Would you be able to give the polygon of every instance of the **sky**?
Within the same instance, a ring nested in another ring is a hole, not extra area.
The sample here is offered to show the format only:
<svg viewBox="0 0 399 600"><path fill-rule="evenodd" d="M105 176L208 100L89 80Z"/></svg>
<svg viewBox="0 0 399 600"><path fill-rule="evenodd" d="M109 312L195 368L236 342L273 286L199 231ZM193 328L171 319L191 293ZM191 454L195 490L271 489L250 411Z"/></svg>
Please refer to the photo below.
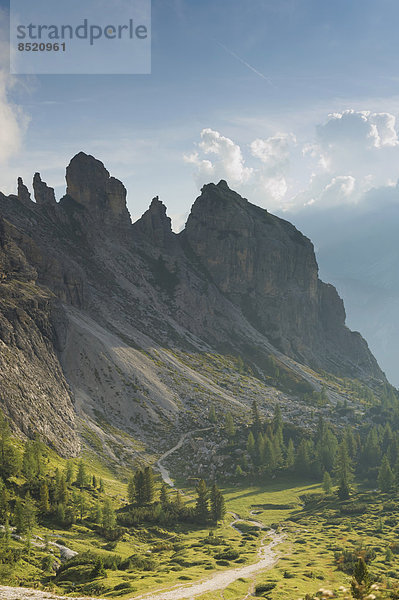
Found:
<svg viewBox="0 0 399 600"><path fill-rule="evenodd" d="M176 231L180 230L202 185L223 178L234 189L253 202L300 225L320 249L333 213L337 232L340 228L336 215L350 213L353 218L399 204L399 141L398 137L399 99L399 2L391 0L152 0L152 73L148 75L81 75L9 76L7 44L8 5L0 0L0 52L0 191L14 193L18 175L30 186L34 172L38 171L60 198L65 192L65 168L72 156L82 150L102 160L112 175L122 180L128 189L128 206L134 221L147 209L153 196L159 195L166 205ZM329 263L328 275L338 279L339 260L333 269Z"/></svg>

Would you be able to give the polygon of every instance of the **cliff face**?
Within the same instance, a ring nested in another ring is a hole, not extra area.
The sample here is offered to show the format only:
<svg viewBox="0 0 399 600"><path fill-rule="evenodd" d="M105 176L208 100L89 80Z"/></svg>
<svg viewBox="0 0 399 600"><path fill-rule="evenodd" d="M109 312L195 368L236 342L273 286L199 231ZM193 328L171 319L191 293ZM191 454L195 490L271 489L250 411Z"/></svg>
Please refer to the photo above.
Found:
<svg viewBox="0 0 399 600"><path fill-rule="evenodd" d="M282 352L312 366L345 371L351 362L377 375L378 368L363 340L345 327L345 310L342 302L333 286L327 285L319 280L313 244L291 224L250 203L231 190L224 180L217 185L211 184L204 187L201 195L194 204L188 219L184 235L193 251L218 287L235 305L239 306L246 318Z"/></svg>
<svg viewBox="0 0 399 600"><path fill-rule="evenodd" d="M363 339L345 327L345 309L334 288L320 281L312 243L288 223L249 203L230 189L225 181L205 186L193 206L185 230L179 235L174 234L164 205L156 197L142 217L132 226L126 204L126 191L122 183L112 177L100 161L81 152L67 166L67 194L56 204L53 191L36 173L33 184L36 203L21 179L18 183L18 196L0 196L0 272L1 303L0 308L1 368L0 403L23 434L40 421L43 433L54 445L74 454L78 447L73 418L98 434L105 435L104 422L136 436L165 431L189 420L197 423L212 401L244 409L253 399L250 392L245 396L235 384L227 388L199 365L217 355L239 355L251 364L259 380L268 381L263 368L271 353L317 389L317 381L303 365L361 379L368 383L386 380ZM107 431L110 455L115 451L115 430Z"/></svg>
<svg viewBox="0 0 399 600"><path fill-rule="evenodd" d="M70 391L57 357L57 346L59 341L53 324L62 318L62 313L57 311L57 303L53 295L37 286L37 272L29 262L20 247L22 235L0 218L0 397L2 407L9 418L16 432L28 436L37 431L64 456L77 454L80 446L75 427L75 411ZM25 247L29 244L32 254L34 254L34 244L28 240L24 240Z"/></svg>

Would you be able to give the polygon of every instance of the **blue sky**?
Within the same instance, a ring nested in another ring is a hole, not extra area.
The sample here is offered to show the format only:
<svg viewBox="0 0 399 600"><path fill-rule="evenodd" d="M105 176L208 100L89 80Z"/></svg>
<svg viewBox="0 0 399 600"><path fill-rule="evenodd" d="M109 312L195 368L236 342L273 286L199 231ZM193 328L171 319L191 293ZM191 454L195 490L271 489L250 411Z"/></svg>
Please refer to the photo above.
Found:
<svg viewBox="0 0 399 600"><path fill-rule="evenodd" d="M148 208L151 198L157 194L165 203L177 231L183 226L189 210L202 185L222 178L251 201L291 220L315 241L323 278L338 285L346 303L350 326L364 333L380 361L397 384L399 321L397 314L399 280L396 218L399 213L399 131L399 2L389 0L152 0L152 74L147 76L8 76L7 5L0 0L0 171L0 191L14 192L18 175L30 186L34 172L38 170L60 199L65 190L64 169L73 155L82 150L98 157L128 188L128 205L134 220Z"/></svg>
<svg viewBox="0 0 399 600"><path fill-rule="evenodd" d="M311 180L322 154L316 126L327 122L329 113L341 113L346 110L388 113L396 117L399 95L398 2L385 0L295 0L153 0L153 51L152 74L148 76L88 76L54 75L30 77L17 76L4 79L3 103L14 119L10 133L14 138L9 156L4 149L0 171L3 191L11 192L17 175L21 174L28 185L36 169L62 195L65 165L80 149L93 154L104 162L109 170L127 185L130 212L135 219L145 210L153 195L161 195L178 228L203 182L224 176L231 181L231 185L258 203L277 211L308 203L337 177L358 177L349 169L324 173L316 191ZM395 150L392 154L392 168L383 181L377 178L372 184L384 185L399 176ZM255 157L251 144L256 140L273 140L257 151L263 158ZM264 153L270 150L284 154L280 165L274 155L268 160ZM242 154L242 173L233 171L239 161L238 152ZM200 134L205 130L213 131L205 140ZM3 144L7 147L7 130L3 129ZM228 149L228 139L235 146Z"/></svg>

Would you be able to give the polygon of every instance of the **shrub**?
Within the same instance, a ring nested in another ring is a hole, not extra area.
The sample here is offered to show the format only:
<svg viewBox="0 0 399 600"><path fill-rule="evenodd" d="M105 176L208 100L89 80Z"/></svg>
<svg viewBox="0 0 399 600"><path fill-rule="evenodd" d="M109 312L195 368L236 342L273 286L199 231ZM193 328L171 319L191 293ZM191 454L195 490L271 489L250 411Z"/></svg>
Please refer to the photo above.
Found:
<svg viewBox="0 0 399 600"><path fill-rule="evenodd" d="M255 590L255 595L258 596L263 594L272 590L276 587L276 583L270 582L266 583L256 585Z"/></svg>

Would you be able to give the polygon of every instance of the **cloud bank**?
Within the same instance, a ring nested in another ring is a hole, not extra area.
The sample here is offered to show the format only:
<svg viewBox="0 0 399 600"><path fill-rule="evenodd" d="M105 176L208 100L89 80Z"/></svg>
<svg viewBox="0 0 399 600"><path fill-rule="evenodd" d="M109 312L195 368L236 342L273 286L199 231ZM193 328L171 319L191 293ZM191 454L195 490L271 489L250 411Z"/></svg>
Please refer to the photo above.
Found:
<svg viewBox="0 0 399 600"><path fill-rule="evenodd" d="M323 122L316 125L311 139L300 139L295 132L277 132L270 136L258 138L243 145L215 130L208 128L203 130L193 152L184 157L185 161L195 167L194 176L198 186L224 178L240 192L262 206L276 210L299 210L312 206L319 209L347 205L360 205L367 197L369 191L378 188L385 190L395 187L399 176L399 143L396 116L388 112L357 111L349 109L344 111L329 114Z"/></svg>

